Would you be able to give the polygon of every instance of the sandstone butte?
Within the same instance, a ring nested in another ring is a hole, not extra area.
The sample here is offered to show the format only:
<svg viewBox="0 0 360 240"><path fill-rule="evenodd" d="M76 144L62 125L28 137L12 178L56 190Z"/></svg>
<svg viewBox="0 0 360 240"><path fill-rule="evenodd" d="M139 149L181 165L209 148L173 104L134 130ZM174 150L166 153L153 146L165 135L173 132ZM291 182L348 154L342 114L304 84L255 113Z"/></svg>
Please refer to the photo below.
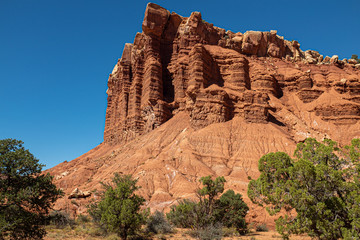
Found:
<svg viewBox="0 0 360 240"><path fill-rule="evenodd" d="M182 17L150 2L146 8L141 33L137 33L132 44L125 44L123 52L108 79L108 99L103 143L81 156L69 162L64 162L46 171L54 175L56 185L64 190L66 195L56 203L55 209L67 210L74 214L84 213L89 200L98 198L98 194L90 191L102 189L100 182L109 182L115 172L134 175L141 187L139 193L147 200L146 206L152 209L167 210L180 199L196 197L194 193L199 186L199 178L203 176L226 176L226 187L241 193L250 208L248 222L265 222L271 226L273 222L264 209L252 204L246 195L249 176L254 179L259 176L257 165L260 157L268 152L283 151L292 156L296 144L311 136L319 140L330 138L337 141L342 145L349 143L352 138L360 136L360 66L353 61L341 60L336 56L324 57L314 50L302 51L297 41L287 41L275 31L265 32L253 31L234 33L214 26L203 20L199 12L193 12L190 17Z"/></svg>

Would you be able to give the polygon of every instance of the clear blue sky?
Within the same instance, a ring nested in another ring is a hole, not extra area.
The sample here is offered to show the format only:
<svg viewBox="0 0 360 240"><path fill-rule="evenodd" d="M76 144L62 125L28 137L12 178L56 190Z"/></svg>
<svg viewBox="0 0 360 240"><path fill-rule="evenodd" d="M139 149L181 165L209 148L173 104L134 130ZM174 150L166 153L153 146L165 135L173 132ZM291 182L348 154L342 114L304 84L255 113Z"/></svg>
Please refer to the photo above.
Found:
<svg viewBox="0 0 360 240"><path fill-rule="evenodd" d="M132 42L137 31L141 31L141 25L147 1L137 0L126 1L88 0L0 0L0 139L15 138L25 142L25 146L48 168L66 160L71 160L81 155L102 142L105 119L107 79L114 65L121 56L123 47L126 42ZM351 0L271 1L266 0L248 1L235 0L209 1L194 0L170 1L159 0L154 2L183 16L189 16L192 11L200 11L204 19L219 27L234 31L258 30L267 31L274 29L288 40L298 40L303 50L312 49L326 55L338 54L340 58L349 58L353 54L360 54L360 0Z"/></svg>

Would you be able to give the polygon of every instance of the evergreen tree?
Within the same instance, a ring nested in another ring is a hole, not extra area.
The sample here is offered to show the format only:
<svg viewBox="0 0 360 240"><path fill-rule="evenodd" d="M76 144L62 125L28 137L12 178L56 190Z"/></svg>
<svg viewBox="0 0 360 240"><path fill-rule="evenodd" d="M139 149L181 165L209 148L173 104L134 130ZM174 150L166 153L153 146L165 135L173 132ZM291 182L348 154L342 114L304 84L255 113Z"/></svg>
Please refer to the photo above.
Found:
<svg viewBox="0 0 360 240"><path fill-rule="evenodd" d="M314 139L309 138L303 143L298 144L294 154L295 159L291 159L286 153L279 152L266 154L259 161L259 170L261 174L259 178L250 182L248 188L248 196L256 204L267 207L268 212L273 215L283 209L287 210L287 214L278 218L276 222L276 227L278 231L284 238L288 238L290 234L306 233L310 236L320 239L359 239L360 233L360 139L354 139L351 146L347 146L343 149L339 148L336 142L326 139L322 144Z"/></svg>
<svg viewBox="0 0 360 240"><path fill-rule="evenodd" d="M196 229L197 231L201 231L205 229L212 229L217 226L235 227L240 234L244 234L247 228L247 224L245 221L245 217L249 209L245 202L243 200L241 194L235 194L233 190L229 190L222 194L224 190L224 185L226 181L224 177L217 177L214 181L211 176L201 177L200 181L204 187L198 190L197 193L199 200L198 202L187 200L180 201L178 205L171 206L171 209L167 216L170 221L177 226Z"/></svg>
<svg viewBox="0 0 360 240"><path fill-rule="evenodd" d="M43 166L38 161L30 152L23 147L23 142L11 139L0 140L0 239L8 238L13 239L42 239L45 235L44 225L48 214L54 202L62 195L62 191L56 188L52 181L53 177L48 174L42 174L41 170Z"/></svg>
<svg viewBox="0 0 360 240"><path fill-rule="evenodd" d="M108 184L103 184L105 191L103 196L100 202L93 204L89 211L91 216L94 216L98 219L100 219L100 224L105 226L108 231L116 233L123 239L127 239L128 236L135 234L136 231L140 229L141 225L145 222L147 214L140 211L145 199L135 194L135 191L140 188L136 186L137 180L132 179L132 175L120 175L116 173L112 181L114 185Z"/></svg>

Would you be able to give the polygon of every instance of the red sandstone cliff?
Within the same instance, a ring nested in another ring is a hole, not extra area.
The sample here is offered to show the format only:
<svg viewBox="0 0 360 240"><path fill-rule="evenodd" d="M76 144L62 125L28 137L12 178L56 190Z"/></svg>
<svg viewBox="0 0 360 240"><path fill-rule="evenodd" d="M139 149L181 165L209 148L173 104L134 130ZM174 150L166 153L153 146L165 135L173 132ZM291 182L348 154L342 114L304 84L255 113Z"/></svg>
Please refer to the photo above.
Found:
<svg viewBox="0 0 360 240"><path fill-rule="evenodd" d="M64 162L49 170L55 176L56 184L68 194L75 188L86 190L100 189L99 182L109 180L115 172L131 174L139 178L140 192L148 201L148 207L163 209L174 203L177 199L193 197L200 177L205 175L224 176L227 180L226 186L242 193L249 204L246 194L248 177L258 177L257 160L264 154L275 151L284 151L292 154L296 144L308 137L314 137L320 140L327 137L345 144L355 137L360 137L360 66L351 61L340 60L336 57L324 57L315 51L302 51L298 42L290 42L277 35L276 31L236 33L219 28L202 20L200 12L193 12L190 17L182 17L150 2L146 9L141 33L137 33L133 44L126 44L123 53L108 80L108 102L104 135L104 142L94 149L71 162ZM85 200L77 199L78 205L69 202L68 195L56 203L59 208L70 207L74 211L82 212ZM264 211L252 205L250 216L260 222L269 219Z"/></svg>

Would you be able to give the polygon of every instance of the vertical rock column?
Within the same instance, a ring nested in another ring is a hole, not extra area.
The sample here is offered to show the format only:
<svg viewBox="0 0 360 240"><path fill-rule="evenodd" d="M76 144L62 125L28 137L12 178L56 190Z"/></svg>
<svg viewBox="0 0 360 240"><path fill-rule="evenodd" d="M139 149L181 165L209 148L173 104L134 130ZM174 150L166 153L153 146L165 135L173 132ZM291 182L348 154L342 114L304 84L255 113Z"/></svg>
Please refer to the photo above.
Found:
<svg viewBox="0 0 360 240"><path fill-rule="evenodd" d="M150 104L155 105L156 101L163 98L162 68L160 52L160 46L161 42L160 40L170 16L170 12L156 4L150 3L146 7L144 19L142 26L143 32L145 35L145 57L144 76L142 97L141 106L144 107Z"/></svg>
<svg viewBox="0 0 360 240"><path fill-rule="evenodd" d="M144 74L143 91L141 105L144 106L151 104L151 105L155 105L158 99L163 99L162 69L162 66L160 56L160 40L154 37L146 36L145 53L145 63Z"/></svg>
<svg viewBox="0 0 360 240"><path fill-rule="evenodd" d="M189 58L191 63L190 70L190 78L188 84L188 90L195 89L206 88L211 85L215 84L222 87L224 85L224 81L220 73L219 67L216 62L208 51L204 47L202 44L196 44L192 49L189 54Z"/></svg>
<svg viewBox="0 0 360 240"><path fill-rule="evenodd" d="M107 101L106 118L105 123L104 138L104 142L109 143L111 142L113 134L113 129L115 124L115 120L116 104L119 100L119 92L117 91L121 90L121 87L117 86L115 86L120 84L118 69L119 69L119 61L115 66L113 72L110 76L108 80L108 88L106 92L108 95Z"/></svg>
<svg viewBox="0 0 360 240"><path fill-rule="evenodd" d="M108 103L106 115L105 129L104 134L104 139L105 143L117 143L121 141L123 129L124 129L128 112L128 104L129 88L131 84L132 79L131 66L131 56L132 44L126 44L123 51L122 57L116 66L108 81Z"/></svg>
<svg viewBox="0 0 360 240"><path fill-rule="evenodd" d="M205 82L204 75L204 66L203 55L203 51L205 51L202 45L200 44L196 44L192 49L189 54L189 62L191 62L191 66L189 66L190 70L190 77L187 90L189 93L197 90L201 88L204 88L204 80Z"/></svg>
<svg viewBox="0 0 360 240"><path fill-rule="evenodd" d="M180 105L179 108L182 109L184 108L184 104L185 92L187 88L187 84L189 79L189 73L188 62L189 64L188 58L184 59L181 59L172 63L169 69L173 77L174 93L174 100Z"/></svg>
<svg viewBox="0 0 360 240"><path fill-rule="evenodd" d="M149 3L146 8L144 20L142 26L143 32L145 36L144 70L141 103L141 114L145 133L160 125L166 117L164 115L163 107L164 102L163 87L163 81L162 76L163 74L161 54L161 39L165 28L168 23L170 16L170 12L167 10L153 3Z"/></svg>
<svg viewBox="0 0 360 240"><path fill-rule="evenodd" d="M231 112L232 104L227 93L221 88L224 84L217 64L214 60L209 52L204 48L202 44L196 44L189 53L189 57L191 65L189 66L190 70L190 78L188 83L188 87L186 92L188 99L186 108L190 114L192 128L201 128L213 123L220 122L224 122L230 120L232 116Z"/></svg>
<svg viewBox="0 0 360 240"><path fill-rule="evenodd" d="M237 90L243 91L246 89L250 89L251 87L250 82L249 71L249 67L248 60L245 58L235 58L233 64L229 66L230 73L230 77L228 83L230 84L228 84L232 89Z"/></svg>
<svg viewBox="0 0 360 240"><path fill-rule="evenodd" d="M256 90L259 92L263 92L274 95L276 97L280 97L282 93L276 78L270 73L267 70L265 66L259 65L251 64L250 69L251 88L252 90Z"/></svg>
<svg viewBox="0 0 360 240"><path fill-rule="evenodd" d="M251 90L249 91L244 92L242 101L244 105L243 114L244 119L249 122L263 123L267 123L268 117L268 110L270 107L268 101L269 101L269 97L267 93L254 91Z"/></svg>
<svg viewBox="0 0 360 240"><path fill-rule="evenodd" d="M143 81L144 61L143 56L133 54L134 58L133 62L134 66L132 70L133 78L132 83L130 87L129 102L128 119L127 117L128 126L128 130L126 140L129 138L132 138L142 133L143 127L143 121L141 117L141 101L142 93Z"/></svg>

